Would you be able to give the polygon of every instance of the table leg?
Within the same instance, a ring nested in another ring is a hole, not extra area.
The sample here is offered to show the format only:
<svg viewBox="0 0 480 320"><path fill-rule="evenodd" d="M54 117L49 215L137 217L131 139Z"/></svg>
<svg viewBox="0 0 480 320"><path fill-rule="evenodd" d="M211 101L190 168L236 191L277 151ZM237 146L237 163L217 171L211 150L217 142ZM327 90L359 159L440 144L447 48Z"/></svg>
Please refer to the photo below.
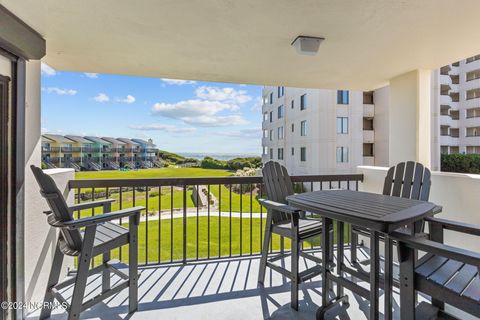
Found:
<svg viewBox="0 0 480 320"><path fill-rule="evenodd" d="M322 217L323 224L323 228L324 232L322 234L322 261L323 265L322 270L322 307L326 307L330 301L329 296L329 287L330 289L328 276L329 270L329 262L331 258L330 255L330 247L332 244L330 240L330 236L329 231L332 224L332 220L328 218Z"/></svg>
<svg viewBox="0 0 480 320"><path fill-rule="evenodd" d="M370 236L370 264L371 268L370 273L370 320L375 320L379 319L379 274L380 270L379 255L379 233L376 231L371 231Z"/></svg>
<svg viewBox="0 0 480 320"><path fill-rule="evenodd" d="M387 234L385 237L385 272L384 295L385 300L384 309L384 320L392 320L392 295L393 273L393 254L392 256L393 248L393 241Z"/></svg>
<svg viewBox="0 0 480 320"><path fill-rule="evenodd" d="M316 317L317 320L324 319L325 313L337 305L343 303L344 306L348 306L348 296L344 295L344 288L337 282L338 294L333 300L329 299L330 287L332 280L328 279L331 272L329 268L330 268L331 253L330 249L334 246L329 232L322 232L322 258L323 262L322 271L322 306L317 310ZM339 275L342 275L342 269L344 257L343 250L344 227L344 222L337 222L337 257L338 255L337 264L337 268ZM330 230L332 224L332 220L328 218L322 218L324 230Z"/></svg>
<svg viewBox="0 0 480 320"><path fill-rule="evenodd" d="M340 221L337 221L337 273L339 277L343 277L343 272L342 272L344 261L344 223ZM344 287L339 284L337 284L337 297L342 297L344 294Z"/></svg>

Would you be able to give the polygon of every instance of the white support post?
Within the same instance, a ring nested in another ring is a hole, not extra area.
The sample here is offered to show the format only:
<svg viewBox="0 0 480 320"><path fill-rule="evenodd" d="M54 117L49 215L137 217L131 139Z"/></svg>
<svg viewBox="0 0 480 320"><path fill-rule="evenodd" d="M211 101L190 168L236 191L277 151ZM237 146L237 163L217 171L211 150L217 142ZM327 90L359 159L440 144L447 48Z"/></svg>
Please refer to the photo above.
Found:
<svg viewBox="0 0 480 320"><path fill-rule="evenodd" d="M410 160L414 160L422 163L427 167L431 167L431 70L415 70L396 77L390 80L390 99L389 122L389 161L390 165L394 165L399 162Z"/></svg>

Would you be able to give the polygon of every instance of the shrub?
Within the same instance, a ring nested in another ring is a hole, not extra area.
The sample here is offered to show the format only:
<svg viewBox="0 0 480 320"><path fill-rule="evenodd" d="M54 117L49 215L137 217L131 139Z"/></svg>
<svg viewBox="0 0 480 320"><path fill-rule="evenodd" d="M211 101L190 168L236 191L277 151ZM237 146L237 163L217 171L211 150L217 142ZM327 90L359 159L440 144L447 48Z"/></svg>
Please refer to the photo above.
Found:
<svg viewBox="0 0 480 320"><path fill-rule="evenodd" d="M211 157L205 157L201 162L201 167L207 169L228 169L227 162L225 161L215 159Z"/></svg>
<svg viewBox="0 0 480 320"><path fill-rule="evenodd" d="M467 173L480 174L480 154L449 154L447 155L441 155L441 171L450 172Z"/></svg>

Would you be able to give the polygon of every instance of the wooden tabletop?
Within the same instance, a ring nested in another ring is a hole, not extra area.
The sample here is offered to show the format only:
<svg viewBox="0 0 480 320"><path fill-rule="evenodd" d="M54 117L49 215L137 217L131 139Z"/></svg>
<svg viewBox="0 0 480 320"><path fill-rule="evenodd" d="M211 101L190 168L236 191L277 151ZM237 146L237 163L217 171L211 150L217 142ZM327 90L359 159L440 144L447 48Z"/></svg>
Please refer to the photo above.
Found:
<svg viewBox="0 0 480 320"><path fill-rule="evenodd" d="M432 215L441 211L441 207L429 202L365 192L354 191L350 190L326 190L324 191L316 191L288 196L286 199L290 205L305 211L316 213L326 217L369 229L385 233L389 233L400 227Z"/></svg>

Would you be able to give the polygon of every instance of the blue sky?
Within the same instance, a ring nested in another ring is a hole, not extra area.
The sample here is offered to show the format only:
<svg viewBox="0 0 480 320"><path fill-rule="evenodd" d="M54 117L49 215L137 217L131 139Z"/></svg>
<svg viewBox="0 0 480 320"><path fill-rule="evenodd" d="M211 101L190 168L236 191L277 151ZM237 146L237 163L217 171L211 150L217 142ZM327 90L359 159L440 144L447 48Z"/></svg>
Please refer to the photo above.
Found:
<svg viewBox="0 0 480 320"><path fill-rule="evenodd" d="M152 138L160 149L174 152L235 153L261 154L261 86L139 77L57 71L42 63L42 133L47 133L142 138Z"/></svg>

